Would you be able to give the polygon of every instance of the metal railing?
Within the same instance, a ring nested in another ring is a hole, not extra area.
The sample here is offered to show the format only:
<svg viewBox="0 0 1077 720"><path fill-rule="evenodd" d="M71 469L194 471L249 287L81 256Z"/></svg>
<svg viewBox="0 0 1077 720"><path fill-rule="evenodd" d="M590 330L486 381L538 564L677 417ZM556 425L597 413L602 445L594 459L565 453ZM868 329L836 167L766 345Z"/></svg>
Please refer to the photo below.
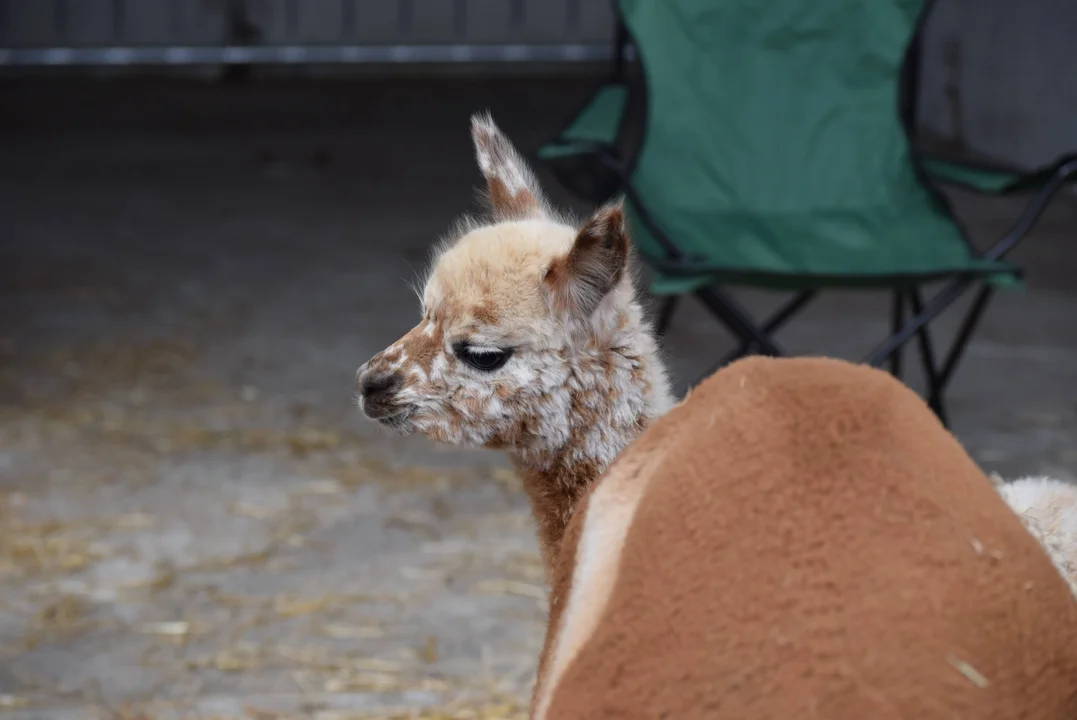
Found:
<svg viewBox="0 0 1077 720"><path fill-rule="evenodd" d="M612 57L612 23L608 0L0 0L0 67L137 65L566 62L602 61Z"/></svg>

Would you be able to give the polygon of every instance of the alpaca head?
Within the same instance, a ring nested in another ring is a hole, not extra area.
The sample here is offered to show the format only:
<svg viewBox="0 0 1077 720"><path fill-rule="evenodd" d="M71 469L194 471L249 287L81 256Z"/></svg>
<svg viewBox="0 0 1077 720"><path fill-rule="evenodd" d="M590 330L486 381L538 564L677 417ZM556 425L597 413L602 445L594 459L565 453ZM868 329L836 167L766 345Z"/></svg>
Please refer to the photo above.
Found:
<svg viewBox="0 0 1077 720"><path fill-rule="evenodd" d="M364 414L397 431L416 432L450 444L507 449L535 459L568 451L608 461L605 445L616 444L609 433L638 432L639 419L648 414L668 391L652 338L635 297L630 268L630 250L621 205L606 205L578 228L551 210L529 168L489 116L474 116L471 128L479 167L485 178L489 218L464 222L438 253L421 293L422 316L418 325L359 368L356 381Z"/></svg>

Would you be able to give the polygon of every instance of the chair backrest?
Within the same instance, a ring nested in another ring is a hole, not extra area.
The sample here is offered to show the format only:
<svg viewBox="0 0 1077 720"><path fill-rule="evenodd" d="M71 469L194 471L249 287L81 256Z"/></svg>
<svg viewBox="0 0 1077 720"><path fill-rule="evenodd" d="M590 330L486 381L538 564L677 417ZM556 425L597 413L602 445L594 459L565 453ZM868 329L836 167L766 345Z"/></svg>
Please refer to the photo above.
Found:
<svg viewBox="0 0 1077 720"><path fill-rule="evenodd" d="M761 200L776 210L864 201L881 194L881 183L864 184L865 177L912 181L907 143L898 112L900 68L925 0L663 0L621 0L622 17L639 47L647 79L647 139L635 169L649 198L670 184L648 187L650 165L673 166L688 186L696 176L714 197L736 205Z"/></svg>
<svg viewBox="0 0 1077 720"><path fill-rule="evenodd" d="M809 239L838 243L830 249L838 253L852 226L884 241L889 220L914 211L933 232L949 222L929 190L921 184L899 112L903 61L926 0L619 0L620 14L639 50L647 91L646 128L632 172L633 185L656 220L671 236L699 234L706 228L734 245L739 240L727 224L736 220L749 229L742 240L746 245L797 239L788 229L804 228ZM702 216L708 224L689 227ZM804 227L809 217L818 227Z"/></svg>

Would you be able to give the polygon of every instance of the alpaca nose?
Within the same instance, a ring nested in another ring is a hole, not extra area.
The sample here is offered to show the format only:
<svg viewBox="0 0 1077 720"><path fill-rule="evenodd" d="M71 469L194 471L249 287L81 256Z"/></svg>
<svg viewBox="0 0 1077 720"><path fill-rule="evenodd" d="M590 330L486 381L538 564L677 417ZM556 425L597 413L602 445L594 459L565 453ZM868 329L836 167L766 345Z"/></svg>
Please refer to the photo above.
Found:
<svg viewBox="0 0 1077 720"><path fill-rule="evenodd" d="M365 401L375 401L383 399L397 389L400 384L400 376L395 373L384 373L368 372L362 374L359 379L359 389Z"/></svg>

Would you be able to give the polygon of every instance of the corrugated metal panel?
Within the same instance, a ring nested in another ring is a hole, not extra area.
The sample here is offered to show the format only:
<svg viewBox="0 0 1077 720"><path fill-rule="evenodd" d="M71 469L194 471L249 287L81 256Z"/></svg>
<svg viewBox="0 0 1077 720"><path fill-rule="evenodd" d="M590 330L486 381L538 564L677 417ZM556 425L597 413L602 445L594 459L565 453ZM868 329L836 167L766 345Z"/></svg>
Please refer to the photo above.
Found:
<svg viewBox="0 0 1077 720"><path fill-rule="evenodd" d="M80 0L67 3L67 34L72 45L79 46L89 46L107 44L112 40L115 30L115 22L112 0Z"/></svg>
<svg viewBox="0 0 1077 720"><path fill-rule="evenodd" d="M333 0L263 0L252 5L251 18L260 31L259 42L271 44L325 44L354 41L354 27L348 28L346 34L344 26L346 4L354 9L355 4Z"/></svg>
<svg viewBox="0 0 1077 720"><path fill-rule="evenodd" d="M400 29L401 36L417 44L432 44L460 42L466 40L462 36L462 31L458 36L455 3L450 0L399 0L399 5L404 12Z"/></svg>
<svg viewBox="0 0 1077 720"><path fill-rule="evenodd" d="M54 44L63 25L62 4L37 0L6 0L3 10L4 24L4 45L16 48Z"/></svg>
<svg viewBox="0 0 1077 720"><path fill-rule="evenodd" d="M402 13L398 0L390 2L360 2L354 3L355 8L354 13L356 20L354 41L361 44L382 44L398 42L400 38L400 20Z"/></svg>
<svg viewBox="0 0 1077 720"><path fill-rule="evenodd" d="M613 27L609 0L0 0L2 45L0 62L49 64L159 62L335 62L492 59L517 60L594 59L609 56ZM248 32L238 39L228 30L239 6ZM254 46L255 50L225 51L228 45ZM52 52L9 52L28 48Z"/></svg>
<svg viewBox="0 0 1077 720"><path fill-rule="evenodd" d="M514 23L517 19L512 3L505 0L470 0L467 5L468 9L465 31L466 36L470 42L479 43L490 43L505 42L505 38L511 38L515 30Z"/></svg>
<svg viewBox="0 0 1077 720"><path fill-rule="evenodd" d="M576 40L583 43L594 42L606 42L610 38L614 22L614 17L611 4L606 2L595 2L591 0L579 0L579 35Z"/></svg>
<svg viewBox="0 0 1077 720"><path fill-rule="evenodd" d="M136 45L165 44L175 42L174 38L186 36L188 29L182 21L178 7L170 0L139 0L135 2L126 2L119 4L118 28L125 42Z"/></svg>
<svg viewBox="0 0 1077 720"><path fill-rule="evenodd" d="M519 2L520 26L524 42L547 43L560 41L564 36L568 24L567 7L567 0L552 0L542 3L533 0L532 2Z"/></svg>

